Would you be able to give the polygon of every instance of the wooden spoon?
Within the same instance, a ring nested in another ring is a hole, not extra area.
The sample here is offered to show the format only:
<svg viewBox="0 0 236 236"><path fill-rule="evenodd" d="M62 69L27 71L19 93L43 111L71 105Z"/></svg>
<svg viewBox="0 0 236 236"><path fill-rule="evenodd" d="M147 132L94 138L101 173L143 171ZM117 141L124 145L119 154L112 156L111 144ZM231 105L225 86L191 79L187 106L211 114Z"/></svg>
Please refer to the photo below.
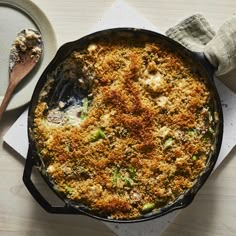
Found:
<svg viewBox="0 0 236 236"><path fill-rule="evenodd" d="M10 52L9 67L9 84L5 94L4 98L0 107L0 121L3 115L3 114L6 109L12 95L16 87L35 66L39 60L42 54L42 41L41 34L37 31L30 29L25 29L19 33L16 38L12 45Z"/></svg>

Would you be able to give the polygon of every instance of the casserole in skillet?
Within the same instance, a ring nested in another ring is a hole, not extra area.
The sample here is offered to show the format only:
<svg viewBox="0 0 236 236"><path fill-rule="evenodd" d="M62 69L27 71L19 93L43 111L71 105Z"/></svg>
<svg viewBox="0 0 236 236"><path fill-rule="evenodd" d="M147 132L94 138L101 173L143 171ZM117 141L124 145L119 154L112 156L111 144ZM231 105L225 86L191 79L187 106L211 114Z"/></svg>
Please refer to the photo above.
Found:
<svg viewBox="0 0 236 236"><path fill-rule="evenodd" d="M33 143L37 162L43 175L52 185L61 198L80 205L82 209L99 217L117 220L126 220L139 219L148 215L157 215L193 191L194 195L211 171L217 158L221 141L222 129L222 115L217 95L205 69L196 58L192 57L189 51L185 50L179 45L148 31L139 31L128 29L119 29L96 33L76 43L56 62L44 73L34 95L30 113L30 137Z"/></svg>

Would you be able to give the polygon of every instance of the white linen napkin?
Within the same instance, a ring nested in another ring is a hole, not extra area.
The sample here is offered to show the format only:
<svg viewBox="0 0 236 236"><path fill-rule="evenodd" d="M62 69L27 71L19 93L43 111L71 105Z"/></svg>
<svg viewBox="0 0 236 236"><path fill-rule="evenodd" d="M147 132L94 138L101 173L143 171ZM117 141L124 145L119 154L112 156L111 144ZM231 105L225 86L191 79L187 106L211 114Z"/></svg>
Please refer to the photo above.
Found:
<svg viewBox="0 0 236 236"><path fill-rule="evenodd" d="M209 61L215 68L215 75L218 76L225 74L236 68L236 16L233 16L226 20L224 24L220 28L217 33L215 31L205 17L201 14L194 14L167 30L166 35L171 38L177 41L189 49L193 51L200 51L204 53L206 57Z"/></svg>

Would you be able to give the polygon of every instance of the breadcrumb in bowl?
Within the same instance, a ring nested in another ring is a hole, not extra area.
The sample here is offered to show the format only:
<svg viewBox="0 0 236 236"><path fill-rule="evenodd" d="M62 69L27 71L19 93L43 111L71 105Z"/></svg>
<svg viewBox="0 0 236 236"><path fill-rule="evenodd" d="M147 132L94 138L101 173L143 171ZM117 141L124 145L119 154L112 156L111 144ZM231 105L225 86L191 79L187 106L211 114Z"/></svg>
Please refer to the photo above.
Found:
<svg viewBox="0 0 236 236"><path fill-rule="evenodd" d="M116 222L136 222L161 216L173 210L187 206L211 173L219 153L223 129L223 118L219 98L212 79L212 75L195 53L193 53L166 37L150 31L126 28L120 28L98 32L71 43L64 45L42 75L36 88L31 102L29 114L29 139L36 163L45 179L58 195L71 207L78 211L99 219Z"/></svg>

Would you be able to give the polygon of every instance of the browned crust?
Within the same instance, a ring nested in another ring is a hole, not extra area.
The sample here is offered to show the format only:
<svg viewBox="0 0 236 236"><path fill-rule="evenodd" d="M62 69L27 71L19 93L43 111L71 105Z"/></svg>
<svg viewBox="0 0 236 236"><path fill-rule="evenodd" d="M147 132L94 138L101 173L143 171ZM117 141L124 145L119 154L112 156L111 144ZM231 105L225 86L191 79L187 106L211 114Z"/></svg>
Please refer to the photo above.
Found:
<svg viewBox="0 0 236 236"><path fill-rule="evenodd" d="M202 77L191 71L191 66L178 55L159 43L141 43L134 46L132 41L120 42L96 42L96 49L92 51L74 52L65 63L67 69L72 64L85 64L87 73L94 74L93 99L88 116L79 126L72 126L68 125L52 126L48 123L44 113L47 109L47 104L43 102L39 103L35 111L34 132L39 152L48 167L48 172L60 190L70 198L86 204L97 211L118 219L138 217L142 213L142 209L145 203L155 203L157 208L169 203L192 186L199 174L205 167L207 156L210 151L212 140L202 138L210 127L208 107L209 108L210 95ZM89 136L95 128L102 128L107 138L94 142L89 141ZM194 134L190 134L194 130L198 130ZM168 138L171 145L167 146ZM197 160L194 160L193 156L197 156ZM110 116L105 118L104 114Z"/></svg>

